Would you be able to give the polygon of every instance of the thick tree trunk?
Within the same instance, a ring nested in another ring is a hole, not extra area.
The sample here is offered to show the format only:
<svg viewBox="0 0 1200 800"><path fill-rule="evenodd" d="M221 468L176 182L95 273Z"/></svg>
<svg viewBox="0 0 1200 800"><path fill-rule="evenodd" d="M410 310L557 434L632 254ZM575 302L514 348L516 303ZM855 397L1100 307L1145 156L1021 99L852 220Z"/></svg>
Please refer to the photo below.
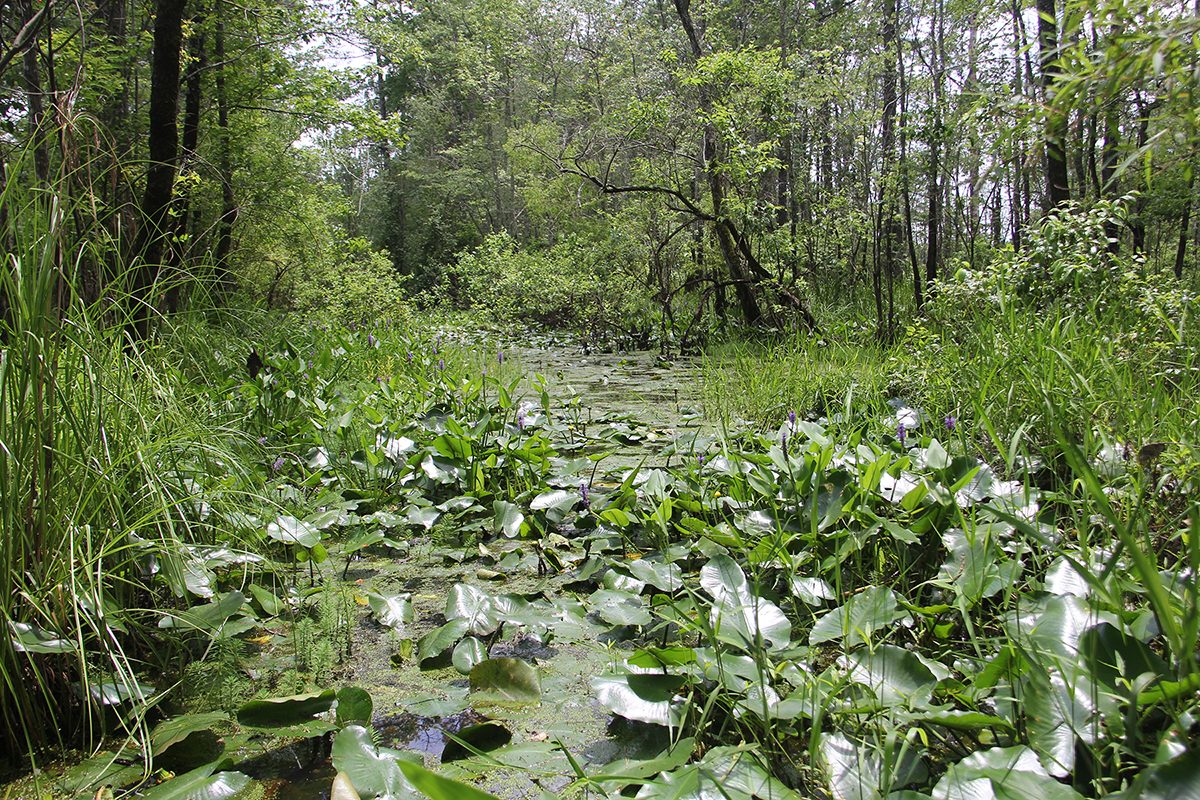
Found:
<svg viewBox="0 0 1200 800"><path fill-rule="evenodd" d="M1046 154L1045 167L1048 210L1069 202L1070 198L1065 139L1067 131L1067 120L1065 115L1052 107L1046 119L1044 133ZM1058 57L1058 33L1055 0L1037 0L1036 7L1039 14L1039 53L1045 102L1050 106L1053 102L1058 71L1054 64Z"/></svg>
<svg viewBox="0 0 1200 800"><path fill-rule="evenodd" d="M149 163L141 208L141 221L134 249L134 272L131 296L130 333L136 341L147 338L153 310L153 289L159 278L168 226L168 214L176 171L179 145L177 121L183 17L186 0L158 0L155 23L148 133Z"/></svg>

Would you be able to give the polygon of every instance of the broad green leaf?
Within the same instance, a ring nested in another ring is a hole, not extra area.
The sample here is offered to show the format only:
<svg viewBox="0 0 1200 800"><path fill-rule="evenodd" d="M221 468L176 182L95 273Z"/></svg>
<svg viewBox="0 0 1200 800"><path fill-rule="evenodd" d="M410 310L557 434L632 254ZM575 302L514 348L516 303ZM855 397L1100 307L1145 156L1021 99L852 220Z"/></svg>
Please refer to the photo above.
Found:
<svg viewBox="0 0 1200 800"><path fill-rule="evenodd" d="M792 590L795 596L809 605L819 606L826 600L833 599L835 595L831 587L824 580L817 578L793 577L791 581Z"/></svg>
<svg viewBox="0 0 1200 800"><path fill-rule="evenodd" d="M521 659L507 658L495 658L482 661L470 669L470 690L473 699L493 702L516 703L537 703L541 697L540 681L537 669Z"/></svg>
<svg viewBox="0 0 1200 800"><path fill-rule="evenodd" d="M298 545L305 548L311 548L320 542L320 532L309 523L289 515L281 515L274 521L268 524L266 532L271 539L292 545Z"/></svg>
<svg viewBox="0 0 1200 800"><path fill-rule="evenodd" d="M941 675L935 675L928 665L913 652L893 645L882 644L873 649L862 648L851 653L843 658L843 664L849 671L851 680L870 687L884 706L906 705L923 694L927 697L940 678L949 675L947 670Z"/></svg>
<svg viewBox="0 0 1200 800"><path fill-rule="evenodd" d="M210 712L197 714L184 714L162 722L157 725L151 733L150 740L152 755L156 757L160 755L173 745L182 741L194 732L208 730L214 726L229 719L229 715L224 712Z"/></svg>
<svg viewBox="0 0 1200 800"><path fill-rule="evenodd" d="M651 615L645 608L640 596L622 592L616 592L604 590L599 590L590 597L592 605L592 610L596 613L606 622L613 625L649 625L653 619Z"/></svg>
<svg viewBox="0 0 1200 800"><path fill-rule="evenodd" d="M10 643L15 652L42 653L72 653L76 651L75 642L63 638L58 634L41 628L33 624L16 622L9 620L9 626L13 636Z"/></svg>
<svg viewBox="0 0 1200 800"><path fill-rule="evenodd" d="M868 586L861 592L852 596L844 605L827 613L818 620L810 632L809 643L814 644L844 638L848 648L867 642L875 632L908 615L899 608L895 594L888 588L876 586Z"/></svg>
<svg viewBox="0 0 1200 800"><path fill-rule="evenodd" d="M523 514L517 505L501 500L496 500L493 504L493 533L502 534L508 538L514 538L519 535L521 526L525 519Z"/></svg>
<svg viewBox="0 0 1200 800"><path fill-rule="evenodd" d="M163 616L157 625L161 628L175 628L192 629L208 633L219 630L229 618L242 611L246 601L245 595L235 590L216 597L212 602L192 608L175 616Z"/></svg>
<svg viewBox="0 0 1200 800"><path fill-rule="evenodd" d="M923 763L911 749L906 750L900 763L890 765L890 774L885 773L886 768L881 744L872 740L853 739L839 732L821 736L821 754L827 766L833 796L845 800L882 800L882 786L899 786L923 779L927 773Z"/></svg>
<svg viewBox="0 0 1200 800"><path fill-rule="evenodd" d="M423 662L437 657L457 642L468 630L468 622L463 619L454 619L423 636L418 642L418 662Z"/></svg>
<svg viewBox="0 0 1200 800"><path fill-rule="evenodd" d="M332 688L324 691L277 698L251 700L241 706L237 713L238 724L247 727L280 727L308 721L313 717L332 708L337 696Z"/></svg>
<svg viewBox="0 0 1200 800"><path fill-rule="evenodd" d="M679 726L685 701L674 693L683 686L686 679L681 676L663 675L612 675L593 677L591 684L600 704L614 713L629 719L672 727Z"/></svg>
<svg viewBox="0 0 1200 800"><path fill-rule="evenodd" d="M450 735L441 756L442 764L470 758L478 751L484 753L497 750L512 742L512 732L501 722L489 720L484 722L468 726L455 733ZM539 767L545 763L546 752L543 748L539 754ZM505 756L509 756L512 750L505 750Z"/></svg>
<svg viewBox="0 0 1200 800"><path fill-rule="evenodd" d="M492 596L471 585L459 583L452 588L446 602L445 617L449 620L464 620L467 625L467 631L473 636L483 636L491 633L499 627L500 622L497 616Z"/></svg>
<svg viewBox="0 0 1200 800"><path fill-rule="evenodd" d="M278 598L274 593L264 587L255 583L249 585L249 591L254 599L268 616L276 616L287 607L285 603Z"/></svg>
<svg viewBox="0 0 1200 800"><path fill-rule="evenodd" d="M345 686L337 691L336 721L339 726L344 727L352 723L360 723L369 725L373 714L373 702L369 692L358 686Z"/></svg>
<svg viewBox="0 0 1200 800"><path fill-rule="evenodd" d="M456 670L462 674L469 675L475 666L488 658L487 651L483 643L477 637L469 636L460 641L455 647L452 658L452 662Z"/></svg>
<svg viewBox="0 0 1200 800"><path fill-rule="evenodd" d="M331 759L335 769L346 774L361 797L369 798L376 797L380 800L416 800L420 797L405 777L399 765L399 761L410 761L421 758L419 754L376 746L368 730L362 726L352 725L339 732L332 742Z"/></svg>
<svg viewBox="0 0 1200 800"><path fill-rule="evenodd" d="M665 592L672 593L678 591L683 585L682 571L677 564L647 559L639 559L628 563L627 567L632 576L641 581Z"/></svg>
<svg viewBox="0 0 1200 800"><path fill-rule="evenodd" d="M214 773L218 767L219 763L211 763L171 779L145 792L142 796L143 800L222 800L232 798L250 784L250 777L240 772L226 771Z"/></svg>
<svg viewBox="0 0 1200 800"><path fill-rule="evenodd" d="M649 647L640 650L627 660L630 665L650 669L660 669L667 666L680 666L696 662L697 657L695 650L687 647L678 646L665 648Z"/></svg>
<svg viewBox="0 0 1200 800"><path fill-rule="evenodd" d="M368 602L378 622L387 627L402 631L405 625L415 620L415 614L412 607L410 593L404 593L393 595L383 595L372 592L367 593Z"/></svg>

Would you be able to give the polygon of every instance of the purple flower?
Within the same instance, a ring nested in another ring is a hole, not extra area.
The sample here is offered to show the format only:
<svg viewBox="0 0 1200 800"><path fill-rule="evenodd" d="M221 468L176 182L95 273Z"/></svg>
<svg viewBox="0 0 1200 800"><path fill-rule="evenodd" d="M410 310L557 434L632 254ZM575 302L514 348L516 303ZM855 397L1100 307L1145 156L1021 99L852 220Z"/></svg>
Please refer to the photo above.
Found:
<svg viewBox="0 0 1200 800"><path fill-rule="evenodd" d="M526 421L525 416L523 412L517 414L516 421L519 430L524 430Z"/></svg>
<svg viewBox="0 0 1200 800"><path fill-rule="evenodd" d="M904 446L906 438L907 429L903 422L902 422L897 425L896 432L897 438L902 447Z"/></svg>
<svg viewBox="0 0 1200 800"><path fill-rule="evenodd" d="M502 364L504 361L504 354L502 350L501 350L499 351L498 352L498 362Z"/></svg>
<svg viewBox="0 0 1200 800"><path fill-rule="evenodd" d="M285 460L283 456L278 456L275 460L272 465L273 471L277 473L281 471L282 467L284 466Z"/></svg>
<svg viewBox="0 0 1200 800"><path fill-rule="evenodd" d="M257 440L259 444L264 446L267 444L268 440L268 436L264 435Z"/></svg>
<svg viewBox="0 0 1200 800"><path fill-rule="evenodd" d="M367 343L369 347L375 347L376 340L372 333L369 333L367 339Z"/></svg>
<svg viewBox="0 0 1200 800"><path fill-rule="evenodd" d="M482 368L481 371L481 377L486 378L487 374L487 372L486 368Z"/></svg>
<svg viewBox="0 0 1200 800"><path fill-rule="evenodd" d="M698 467L702 467L706 461L705 456L701 454L702 455L697 455L697 463Z"/></svg>
<svg viewBox="0 0 1200 800"><path fill-rule="evenodd" d="M438 354L439 349L442 337L438 336L435 341L433 348L433 353Z"/></svg>
<svg viewBox="0 0 1200 800"><path fill-rule="evenodd" d="M589 491L586 483L580 483L580 495L582 503L585 507L590 507Z"/></svg>
<svg viewBox="0 0 1200 800"><path fill-rule="evenodd" d="M443 359L439 359L438 366L439 371L444 370L445 367Z"/></svg>
<svg viewBox="0 0 1200 800"><path fill-rule="evenodd" d="M944 423L946 430L950 432L954 432L957 424L957 420L955 416L951 415L944 418Z"/></svg>
<svg viewBox="0 0 1200 800"><path fill-rule="evenodd" d="M407 362L410 366L413 362L413 355L410 351L407 354Z"/></svg>
<svg viewBox="0 0 1200 800"><path fill-rule="evenodd" d="M784 432L781 439L782 449L785 459L789 457L788 454L788 436L787 432Z"/></svg>
<svg viewBox="0 0 1200 800"><path fill-rule="evenodd" d="M790 411L788 417L789 425L794 429L797 419L797 415L795 411Z"/></svg>

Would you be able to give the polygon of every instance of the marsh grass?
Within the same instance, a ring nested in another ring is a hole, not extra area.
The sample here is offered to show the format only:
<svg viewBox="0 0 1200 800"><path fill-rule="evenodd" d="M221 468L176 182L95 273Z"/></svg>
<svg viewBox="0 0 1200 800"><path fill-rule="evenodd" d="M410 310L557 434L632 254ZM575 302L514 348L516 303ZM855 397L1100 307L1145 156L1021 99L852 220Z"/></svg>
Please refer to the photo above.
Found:
<svg viewBox="0 0 1200 800"><path fill-rule="evenodd" d="M0 197L9 211L7 229L1 232L8 246L0 281L5 310L0 329L0 610L6 629L0 639L0 741L11 756L92 743L111 732L142 739L146 732L146 715L166 687L152 682L177 671L184 643L158 631L158 609L172 607L187 595L189 546L216 541L210 510L228 496L243 495L253 487L232 446L243 436L196 410L180 372L155 344L130 349L111 310L122 307L118 279L98 303L86 306L75 290L82 264L104 263L109 254L69 227L70 201L51 189L27 192L10 183Z"/></svg>

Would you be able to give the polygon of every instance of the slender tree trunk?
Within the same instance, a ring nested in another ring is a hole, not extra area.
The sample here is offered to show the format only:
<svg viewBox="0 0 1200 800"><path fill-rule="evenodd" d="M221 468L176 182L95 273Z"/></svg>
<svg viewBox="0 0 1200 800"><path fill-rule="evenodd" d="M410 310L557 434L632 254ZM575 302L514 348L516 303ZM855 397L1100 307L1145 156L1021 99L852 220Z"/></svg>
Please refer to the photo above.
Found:
<svg viewBox="0 0 1200 800"><path fill-rule="evenodd" d="M215 78L218 112L219 147L218 166L222 187L222 210L217 233L217 243L214 254L214 267L219 291L226 292L232 289L230 258L232 250L232 231L238 215L238 208L234 197L228 98L225 70L225 35L223 17L223 4L218 0L214 36L214 54L217 64Z"/></svg>
<svg viewBox="0 0 1200 800"><path fill-rule="evenodd" d="M708 180L713 215L716 219L714 226L721 252L731 277L735 282L735 291L745 322L751 325L757 324L763 317L753 288L752 277L741 259L744 252L737 241L736 232L726 216L724 178L720 171L721 159L719 138L712 122L706 122L702 142L702 160ZM704 56L704 47L690 14L690 0L673 0L676 11L689 41L693 60L698 61ZM712 106L711 87L701 86L699 92L701 109L707 118L711 119Z"/></svg>
<svg viewBox="0 0 1200 800"><path fill-rule="evenodd" d="M882 102L881 147L882 166L880 171L877 225L877 248L874 283L878 319L877 336L880 341L890 344L895 334L894 293L894 277L897 271L896 252L902 235L897 217L895 176L897 141L896 123L897 107L897 66L895 58L895 43L898 25L898 0L883 0L883 51L885 56L881 85ZM885 317L882 291L885 285L887 289L887 308Z"/></svg>
<svg viewBox="0 0 1200 800"><path fill-rule="evenodd" d="M24 52L22 58L22 79L28 106L27 121L29 139L32 144L35 175L39 184L47 185L49 181L50 166L49 151L47 140L50 133L45 129L44 93L38 57L36 36ZM23 25L32 22L37 12L31 0L18 0L17 9Z"/></svg>

